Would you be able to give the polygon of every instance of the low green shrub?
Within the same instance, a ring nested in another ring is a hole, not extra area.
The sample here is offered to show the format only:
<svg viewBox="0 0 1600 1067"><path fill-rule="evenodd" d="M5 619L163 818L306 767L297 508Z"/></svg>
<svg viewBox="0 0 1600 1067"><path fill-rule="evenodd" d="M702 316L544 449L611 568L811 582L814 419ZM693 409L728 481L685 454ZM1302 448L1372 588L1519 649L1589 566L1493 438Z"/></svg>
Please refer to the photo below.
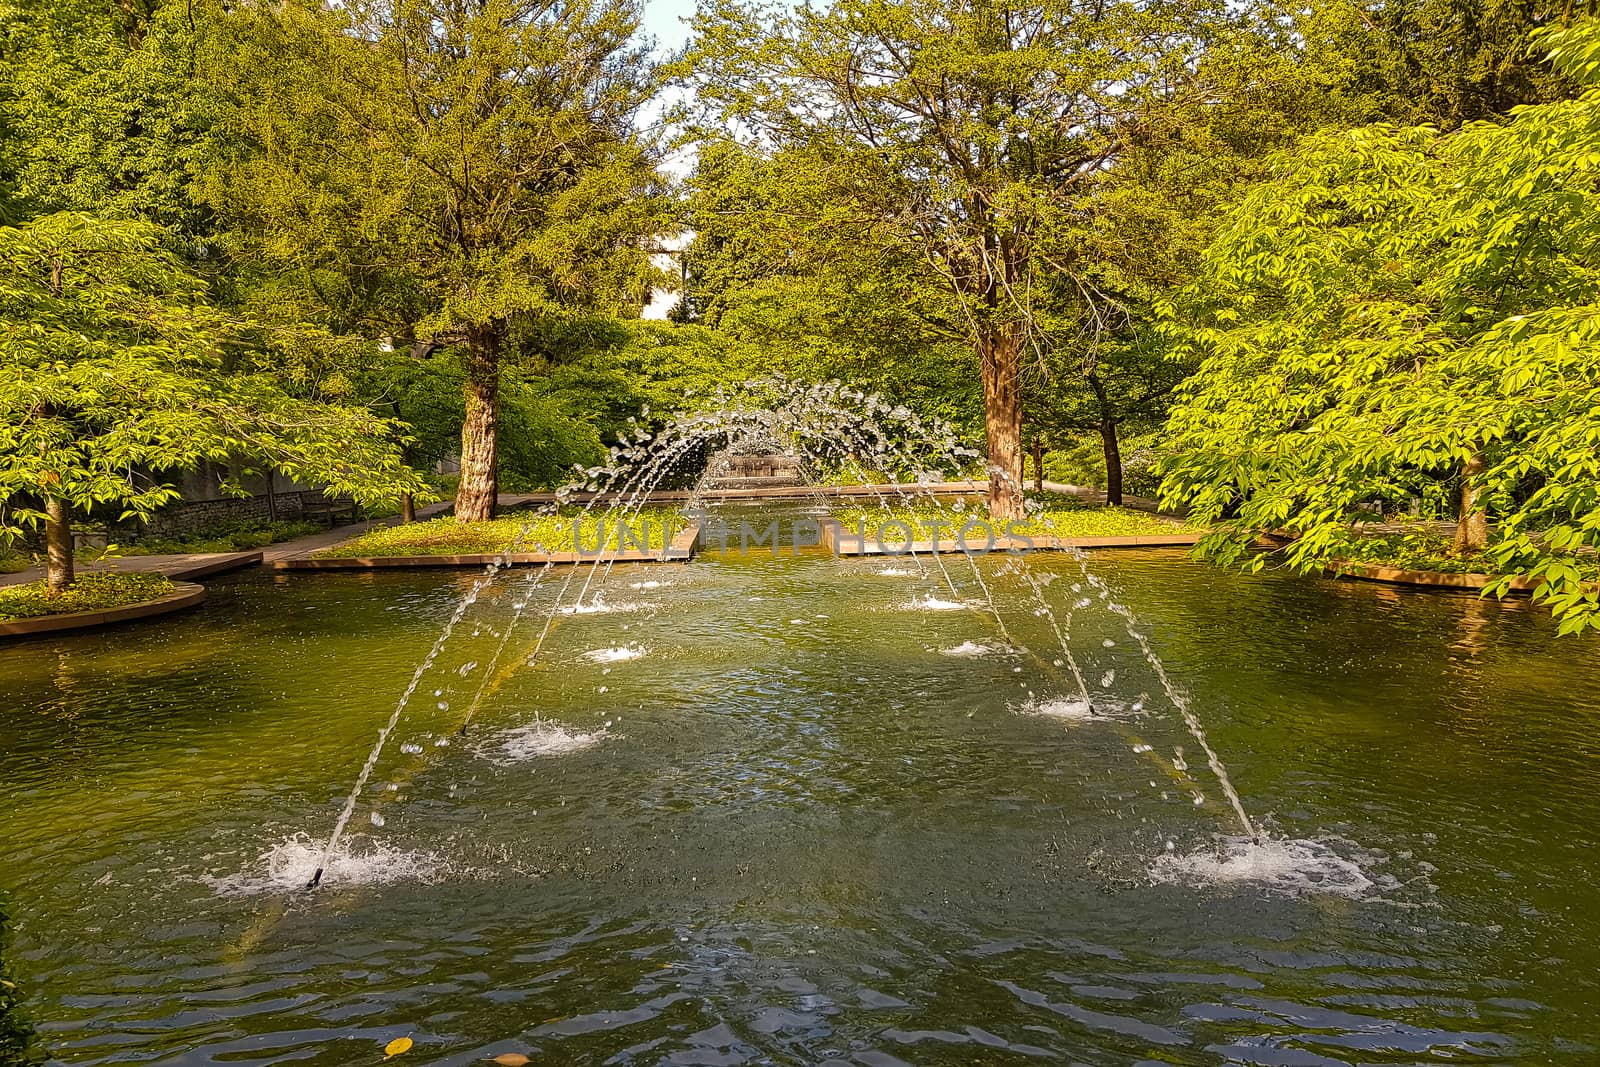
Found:
<svg viewBox="0 0 1600 1067"><path fill-rule="evenodd" d="M1032 537L1091 537L1142 536L1183 532L1192 528L1178 521L1132 509L1089 504L1074 497L1045 494L1044 507L1009 528L1016 533ZM915 530L919 541L932 539L929 525L935 521L942 526L941 537L949 541L965 525L975 520L987 524L999 537L1007 533L1007 523L990 519L983 508L928 505L898 505L887 508L847 508L835 510L831 515L850 531L865 529L868 538L874 537L882 525L893 520L907 524ZM883 540L897 543L903 539L903 533L893 528ZM974 530L967 537L969 544L983 534Z"/></svg>
<svg viewBox="0 0 1600 1067"><path fill-rule="evenodd" d="M322 525L313 521L281 520L274 522L245 522L215 527L181 538L150 538L119 545L115 554L127 556L142 555L234 552L249 550L319 532L323 529Z"/></svg>
<svg viewBox="0 0 1600 1067"><path fill-rule="evenodd" d="M620 522L628 531L628 549L633 550L635 541L643 541L647 551L664 549L663 526L668 530L667 540L686 522L676 509L646 508L636 511L611 510L584 515L577 509L566 509L554 515L529 512L511 513L487 521L463 523L450 516L414 523L377 527L351 540L315 553L316 558L359 558L404 556L493 554L505 551L515 543L519 552L571 552L574 546L574 523L579 525L579 541L586 552L600 548L600 527L604 524L606 549L618 547Z"/></svg>
<svg viewBox="0 0 1600 1067"><path fill-rule="evenodd" d="M1431 533L1381 535L1361 538L1341 554L1345 560L1411 570L1455 574L1481 574L1495 576L1515 572L1515 567L1509 572L1495 557L1492 550L1474 553L1458 553L1451 538ZM1572 558L1571 562L1582 578L1589 580L1600 579L1600 559L1586 555Z"/></svg>
<svg viewBox="0 0 1600 1067"><path fill-rule="evenodd" d="M84 573L58 598L47 597L44 580L18 585L0 587L0 622L41 616L101 610L155 599L173 592L175 586L166 576L155 573L127 572Z"/></svg>

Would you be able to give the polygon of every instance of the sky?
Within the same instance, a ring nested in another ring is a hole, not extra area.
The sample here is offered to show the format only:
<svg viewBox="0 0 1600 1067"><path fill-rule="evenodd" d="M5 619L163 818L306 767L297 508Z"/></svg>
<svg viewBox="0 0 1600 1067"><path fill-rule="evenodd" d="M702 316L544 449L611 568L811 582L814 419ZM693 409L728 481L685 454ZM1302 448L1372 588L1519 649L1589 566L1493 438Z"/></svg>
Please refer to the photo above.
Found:
<svg viewBox="0 0 1600 1067"><path fill-rule="evenodd" d="M680 22L693 16L695 8L695 0L644 0L642 31L656 38L658 47L663 52L676 50L688 41L689 28L686 22Z"/></svg>

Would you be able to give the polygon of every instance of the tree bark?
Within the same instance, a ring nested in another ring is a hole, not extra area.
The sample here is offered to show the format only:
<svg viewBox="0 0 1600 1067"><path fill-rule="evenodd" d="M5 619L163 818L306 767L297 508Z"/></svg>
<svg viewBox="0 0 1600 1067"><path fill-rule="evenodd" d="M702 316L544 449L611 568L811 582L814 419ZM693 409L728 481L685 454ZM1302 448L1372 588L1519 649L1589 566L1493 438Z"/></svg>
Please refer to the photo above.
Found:
<svg viewBox="0 0 1600 1067"><path fill-rule="evenodd" d="M1488 526L1486 513L1477 507L1479 492L1474 480L1485 471L1485 463L1481 454L1474 453L1463 464L1457 526L1454 541L1455 551L1462 554L1481 552L1488 546Z"/></svg>
<svg viewBox="0 0 1600 1067"><path fill-rule="evenodd" d="M1024 515L1023 480L1023 451L1021 439L1020 356L1022 333L1017 325L1006 325L980 335L978 342L984 395L988 477L988 506L992 518L999 520L1021 519Z"/></svg>
<svg viewBox="0 0 1600 1067"><path fill-rule="evenodd" d="M465 392L465 419L462 432L460 480L455 508L456 519L461 522L486 520L494 516L497 500L497 413L499 362L501 338L497 326L472 327L468 334L468 362Z"/></svg>
<svg viewBox="0 0 1600 1067"><path fill-rule="evenodd" d="M73 550L73 538L68 507L64 501L50 496L45 502L46 515L45 532L47 559L46 596L53 599L63 594L75 580Z"/></svg>
<svg viewBox="0 0 1600 1067"><path fill-rule="evenodd" d="M400 512L401 520L402 524L415 522L416 518L414 499L412 493L404 493L401 498L400 505Z"/></svg>
<svg viewBox="0 0 1600 1067"><path fill-rule="evenodd" d="M1116 420L1108 418L1102 420L1100 427L1106 468L1106 504L1120 507L1123 503L1123 474Z"/></svg>
<svg viewBox="0 0 1600 1067"><path fill-rule="evenodd" d="M1044 444L1042 438L1035 436L1032 441L1032 449L1035 473L1034 488L1037 493L1042 493L1044 488Z"/></svg>

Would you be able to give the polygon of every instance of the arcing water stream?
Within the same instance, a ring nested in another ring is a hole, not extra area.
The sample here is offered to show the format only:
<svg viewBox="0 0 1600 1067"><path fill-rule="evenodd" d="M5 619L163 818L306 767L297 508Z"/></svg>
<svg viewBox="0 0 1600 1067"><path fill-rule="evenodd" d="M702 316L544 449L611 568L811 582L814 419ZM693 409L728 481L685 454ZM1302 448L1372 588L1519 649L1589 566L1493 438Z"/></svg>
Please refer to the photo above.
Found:
<svg viewBox="0 0 1600 1067"><path fill-rule="evenodd" d="M1600 1045L1600 906L1593 874L1600 643L1556 641L1538 612L1464 597L1402 595L1371 585L1207 569L1172 551L1093 554L1088 578L1071 552L836 558L818 547L737 550L737 525L815 524L851 451L903 484L855 500L872 515L932 510L933 451L913 463L857 442L852 399L801 400L834 434L785 433L776 390L640 445L589 515L648 502L647 486L689 489L708 452L775 439L806 457L814 486L791 502L747 501L707 479L686 499L736 536L687 565L627 562L609 543L593 563L461 571L249 573L210 582L205 608L124 631L17 644L0 656L10 714L0 717L0 885L16 922L7 961L56 1061L95 1066L123 1062L367 1064L404 1036L417 1063L886 1063L1063 1062L1216 1065L1586 1062ZM1211 773L1191 724L1238 775L1258 844ZM638 470L676 443L681 459ZM321 889L296 893L325 861Z"/></svg>
<svg viewBox="0 0 1600 1067"><path fill-rule="evenodd" d="M908 409L834 383L808 387L776 379L749 387L737 396L719 392L709 409L675 418L656 434L641 429L611 450L611 463L584 472L585 482L571 484L557 493L558 500L585 493L588 500L573 521L575 532L598 501L616 501L607 514L624 530L675 466L716 442L732 450L752 436L779 441L813 471L848 469L887 472L903 504L943 506L928 486L945 482L975 458L947 426L928 424ZM466 593L415 672L372 747L343 806L307 888L320 886L328 860L334 853L385 746L420 683L483 588L505 569L529 533L526 525L502 555ZM1074 551L1081 570L1109 610L1125 620L1129 636L1135 640L1192 737L1200 745L1247 838L1259 844L1259 835L1189 701L1178 691L1129 610L1111 599L1109 588L1091 572L1083 552ZM560 612L580 612L601 606L599 590L588 599L597 574L603 586L625 544L620 531L608 555L603 525L600 552L589 563L573 565L560 585L528 661L535 662ZM1089 714L1095 707L1065 632L1060 628L1042 587L1021 559L1016 566L1039 611L1047 618ZM517 600L459 730L465 734L529 597ZM958 541L982 602L1007 646L1016 644L964 536ZM931 555L956 603L963 597L935 545ZM579 569L587 571L572 605L566 604L566 594ZM886 518L893 514L881 488L870 488ZM703 473L688 506L697 508L708 480ZM914 536L906 548L915 557Z"/></svg>

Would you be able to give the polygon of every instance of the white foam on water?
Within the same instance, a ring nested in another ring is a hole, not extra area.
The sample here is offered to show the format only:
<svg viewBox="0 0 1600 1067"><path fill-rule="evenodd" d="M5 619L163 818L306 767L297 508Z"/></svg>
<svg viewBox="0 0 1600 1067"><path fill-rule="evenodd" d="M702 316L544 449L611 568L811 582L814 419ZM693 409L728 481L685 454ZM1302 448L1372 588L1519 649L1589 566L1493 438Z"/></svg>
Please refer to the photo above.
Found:
<svg viewBox="0 0 1600 1067"><path fill-rule="evenodd" d="M993 646L967 641L959 645L941 650L941 654L954 657L972 658L990 655L997 651Z"/></svg>
<svg viewBox="0 0 1600 1067"><path fill-rule="evenodd" d="M1327 841L1262 837L1259 842L1240 836L1219 837L1213 845L1185 853L1171 851L1157 857L1150 872L1155 882L1196 886L1251 886L1284 896L1333 895L1356 899L1373 897L1379 889L1396 885L1392 878L1375 879L1355 860L1339 853Z"/></svg>
<svg viewBox="0 0 1600 1067"><path fill-rule="evenodd" d="M594 650L584 653L584 658L597 663L610 663L627 661L643 657L646 653L646 649L638 646L628 645Z"/></svg>
<svg viewBox="0 0 1600 1067"><path fill-rule="evenodd" d="M562 755L589 748L613 736L605 727L587 732L570 729L558 723L543 721L500 732L487 739L477 747L477 755L500 765L510 765L542 757Z"/></svg>
<svg viewBox="0 0 1600 1067"><path fill-rule="evenodd" d="M579 604L564 606L559 609L562 615L583 615L628 612L634 612L639 610L644 606L634 602L611 604L597 598L586 604Z"/></svg>
<svg viewBox="0 0 1600 1067"><path fill-rule="evenodd" d="M1082 722L1131 719L1139 717L1142 709L1105 696L1097 696L1091 704L1084 701L1081 697L1063 696L1031 700L1016 709L1024 714L1043 716L1067 721Z"/></svg>
<svg viewBox="0 0 1600 1067"><path fill-rule="evenodd" d="M911 577L916 576L917 572L902 568L894 567L889 567L875 570L876 575L886 577Z"/></svg>
<svg viewBox="0 0 1600 1067"><path fill-rule="evenodd" d="M358 836L347 839L337 851L324 858L322 843L301 832L287 838L261 855L255 865L239 873L223 876L206 875L203 879L218 895L256 895L304 890L320 864L323 868L322 887L329 888L353 885L383 885L406 881L431 882L451 871L435 852L403 850L379 841Z"/></svg>
<svg viewBox="0 0 1600 1067"><path fill-rule="evenodd" d="M629 583L629 587L635 589L651 590L674 584L671 581L665 582L655 580L642 581Z"/></svg>
<svg viewBox="0 0 1600 1067"><path fill-rule="evenodd" d="M944 600L938 598L931 594L925 594L924 596L913 600L902 606L907 610L931 610L938 611L963 609L967 606L964 602Z"/></svg>
<svg viewBox="0 0 1600 1067"><path fill-rule="evenodd" d="M1096 718L1096 710L1088 703L1078 698L1056 698L1031 702L1023 707L1024 713L1072 721L1090 721Z"/></svg>

